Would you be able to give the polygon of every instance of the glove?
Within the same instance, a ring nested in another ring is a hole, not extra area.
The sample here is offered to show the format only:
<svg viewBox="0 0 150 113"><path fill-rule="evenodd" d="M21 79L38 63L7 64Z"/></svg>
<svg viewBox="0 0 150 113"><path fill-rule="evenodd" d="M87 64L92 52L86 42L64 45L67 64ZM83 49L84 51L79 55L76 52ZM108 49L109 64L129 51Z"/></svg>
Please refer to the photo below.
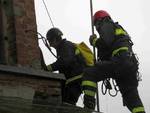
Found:
<svg viewBox="0 0 150 113"><path fill-rule="evenodd" d="M52 66L50 65L48 65L47 68L48 71L52 72L53 70L52 71Z"/></svg>
<svg viewBox="0 0 150 113"><path fill-rule="evenodd" d="M97 39L97 38L96 34L92 35L91 35L89 39L90 44L93 46L95 46Z"/></svg>

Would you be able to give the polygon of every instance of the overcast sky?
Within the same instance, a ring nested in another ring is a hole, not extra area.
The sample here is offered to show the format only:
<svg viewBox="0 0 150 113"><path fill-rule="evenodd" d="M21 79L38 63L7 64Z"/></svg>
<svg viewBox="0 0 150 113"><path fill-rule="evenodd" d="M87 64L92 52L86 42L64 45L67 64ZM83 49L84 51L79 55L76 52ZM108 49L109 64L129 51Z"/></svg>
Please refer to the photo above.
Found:
<svg viewBox="0 0 150 113"><path fill-rule="evenodd" d="M149 0L93 0L93 12L97 11L101 9L108 11L114 21L118 21L127 31L131 36L134 43L134 50L137 54L139 58L140 66L140 71L142 75L142 80L139 84L139 92L147 112L149 112L150 110L150 87L149 89L150 81L150 72L149 68L150 62L150 46L149 48L150 42L150 12L149 14L150 9L149 4L150 4ZM57 27L61 29L64 34L64 37L71 41L75 42L79 42L83 41L86 42L90 47L88 40L91 33L90 7L90 0L45 0L45 2L47 6L53 22L55 27ZM130 112L126 108L122 106L122 99L120 94L119 94L115 97L111 97L107 95L103 96L101 94L101 90L100 92L100 110L105 113L126 113ZM38 32L39 32L44 36L49 29L53 27L48 16L42 0L35 0L36 17ZM39 41L40 46L42 49L44 56L46 64L49 64L55 61L55 59L45 47L41 41ZM82 106L82 101L81 97L77 105ZM95 32L97 35L96 31Z"/></svg>

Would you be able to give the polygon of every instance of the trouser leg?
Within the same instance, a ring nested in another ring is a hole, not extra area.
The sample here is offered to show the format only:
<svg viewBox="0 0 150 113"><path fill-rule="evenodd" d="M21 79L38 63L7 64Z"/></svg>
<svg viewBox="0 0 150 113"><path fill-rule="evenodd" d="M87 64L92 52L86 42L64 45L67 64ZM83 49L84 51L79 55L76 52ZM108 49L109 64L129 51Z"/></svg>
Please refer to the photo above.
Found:
<svg viewBox="0 0 150 113"><path fill-rule="evenodd" d="M119 72L116 79L117 85L118 85L123 98L125 104L129 110L133 113L145 113L145 108L144 110L143 104L139 96L137 87L138 87L137 73L138 69L138 66L131 58L129 59L124 60L123 64L121 65L124 65L119 68L118 66L118 69L121 69L117 71Z"/></svg>
<svg viewBox="0 0 150 113"><path fill-rule="evenodd" d="M82 84L82 89L84 93L84 107L86 108L93 109L94 111L95 105L95 97L97 89L97 83L98 79L99 81L104 79L104 72L103 72L97 67L89 67L91 68L87 68L84 72Z"/></svg>
<svg viewBox="0 0 150 113"><path fill-rule="evenodd" d="M84 103L83 101L84 105L85 108L93 109L94 111L95 107L95 97L97 86L96 88L96 83L93 81L89 80L85 79L87 80L83 80L82 85L83 90L84 94Z"/></svg>
<svg viewBox="0 0 150 113"><path fill-rule="evenodd" d="M95 108L95 98L92 96L86 95L85 93L84 98L84 102L83 100L84 106L84 108L86 108L94 110Z"/></svg>
<svg viewBox="0 0 150 113"><path fill-rule="evenodd" d="M138 92L137 88L132 88L134 89L130 89L126 91L126 92L122 94L125 104L129 110L133 113L145 113L144 107L140 98Z"/></svg>
<svg viewBox="0 0 150 113"><path fill-rule="evenodd" d="M81 82L77 82L70 84L66 85L64 89L63 102L68 103L74 105L76 105L77 102L79 97L80 96L82 92L81 87Z"/></svg>
<svg viewBox="0 0 150 113"><path fill-rule="evenodd" d="M84 100L83 104L84 102L84 107L90 109L94 110L95 108L95 96L97 88L96 82L94 77L94 80L92 77L93 73L95 73L95 69L93 68L87 68L84 72L82 84L82 89L84 93Z"/></svg>
<svg viewBox="0 0 150 113"><path fill-rule="evenodd" d="M130 74L126 74L129 75L120 79L118 79L116 80L117 84L118 85L123 98L124 105L132 112L130 113L145 113L145 112L142 101L141 100L139 96L137 86L139 85L135 82L137 81L133 81L137 78L131 76L134 76Z"/></svg>

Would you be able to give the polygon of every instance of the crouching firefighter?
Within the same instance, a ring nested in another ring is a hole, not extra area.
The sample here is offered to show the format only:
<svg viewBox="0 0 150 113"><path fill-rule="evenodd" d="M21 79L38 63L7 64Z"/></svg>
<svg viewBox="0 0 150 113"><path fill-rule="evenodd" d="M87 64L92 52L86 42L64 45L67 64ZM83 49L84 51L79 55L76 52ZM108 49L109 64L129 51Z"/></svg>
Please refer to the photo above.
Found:
<svg viewBox="0 0 150 113"><path fill-rule="evenodd" d="M62 96L62 100L64 103L68 103L74 105L75 105L78 100L79 97L82 92L81 87L81 80L84 67L85 67L85 63L83 58L80 54L76 54L76 49L75 45L71 42L66 40L67 39L62 39L62 37L63 33L57 28L52 28L47 32L46 36L49 43L51 47L53 47L55 50L56 48L57 58L56 62L53 63L47 66L48 70L52 72L53 71L59 71L59 73L63 73L65 75L66 79L66 81L63 87L62 92L63 90Z"/></svg>
<svg viewBox="0 0 150 113"><path fill-rule="evenodd" d="M100 81L104 80L107 78L111 78L115 79L123 98L124 103L127 107L132 113L145 113L145 111L143 105L139 96L137 86L138 88L138 78L137 80L138 72L138 62L133 52L132 47L133 43L132 43L130 38L126 31L117 23L112 20L110 16L106 11L102 10L96 12L93 18L94 20L94 25L96 29L100 36L100 38L97 38L96 35L90 36L89 40L91 45L96 47L98 51L98 60L94 66L85 69L83 76L82 87L83 87L84 95L84 105L86 108L93 109L95 108L95 101L94 97L96 92L96 83Z"/></svg>

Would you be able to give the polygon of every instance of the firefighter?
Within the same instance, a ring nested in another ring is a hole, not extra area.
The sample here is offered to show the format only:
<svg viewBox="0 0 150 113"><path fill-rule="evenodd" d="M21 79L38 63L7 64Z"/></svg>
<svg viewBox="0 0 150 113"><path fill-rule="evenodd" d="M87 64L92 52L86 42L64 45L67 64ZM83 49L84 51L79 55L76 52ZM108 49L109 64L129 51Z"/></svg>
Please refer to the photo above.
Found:
<svg viewBox="0 0 150 113"><path fill-rule="evenodd" d="M53 47L55 50L56 48L57 58L56 62L53 63L47 66L47 69L52 72L53 71L59 71L59 73L63 73L65 75L66 79L66 81L63 87L62 100L64 103L68 103L73 105L77 104L75 103L77 102L82 90L81 89L81 80L83 71L85 64L83 57L79 54L76 54L76 48L72 42L68 41L67 40L62 38L63 33L57 28L52 28L47 32L46 36L49 43L51 47Z"/></svg>
<svg viewBox="0 0 150 113"><path fill-rule="evenodd" d="M128 34L118 22L114 22L111 17L106 11L102 10L96 12L93 18L95 27L100 36L98 39L95 35L90 36L89 41L91 45L97 48L98 52L98 59L94 66L88 68L84 71L82 84L84 95L84 105L86 108L93 109L95 108L95 101L94 97L97 89L96 84L98 82L104 80L108 78L114 78L116 82L122 95L124 103L127 107L132 113L145 113L145 111L143 105L139 96L137 86L138 88L138 78L137 80L138 72L138 62L133 52L132 47L133 44L129 35Z"/></svg>

